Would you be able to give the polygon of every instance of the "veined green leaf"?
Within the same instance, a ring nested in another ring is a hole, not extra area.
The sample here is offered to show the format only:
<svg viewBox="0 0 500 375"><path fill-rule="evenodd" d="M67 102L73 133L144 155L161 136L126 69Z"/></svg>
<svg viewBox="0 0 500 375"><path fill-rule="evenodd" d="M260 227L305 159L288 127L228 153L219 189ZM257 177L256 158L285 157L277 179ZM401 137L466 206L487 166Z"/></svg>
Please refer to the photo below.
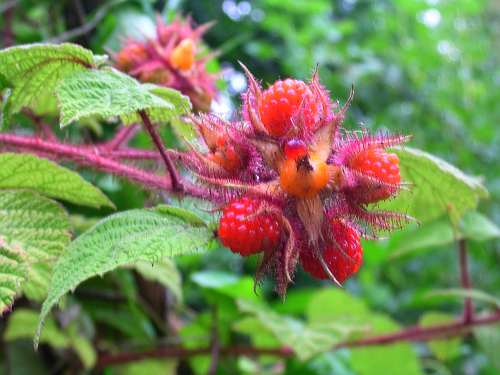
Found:
<svg viewBox="0 0 500 375"><path fill-rule="evenodd" d="M56 259L61 253L70 240L69 219L63 208L55 202L30 191L14 191L0 190L0 235L9 242L19 244L26 254L26 262L35 263L42 261L50 261Z"/></svg>
<svg viewBox="0 0 500 375"><path fill-rule="evenodd" d="M0 256L0 276L0 281L6 281L2 289L0 285L0 296L3 301L5 296L13 296L12 291L22 289L28 298L39 300L45 298L49 282L52 265L62 252L70 241L69 220L67 215L63 208L55 202L30 191L16 191L0 190L0 245L3 244L2 256ZM12 288L14 279L16 288Z"/></svg>
<svg viewBox="0 0 500 375"><path fill-rule="evenodd" d="M0 235L0 315L11 306L17 293L20 291L22 284L26 276L25 253L18 246L14 246L7 243L4 238Z"/></svg>
<svg viewBox="0 0 500 375"><path fill-rule="evenodd" d="M119 116L125 124L129 124L142 121L137 111L145 111L153 122L161 122L166 121L175 116L187 113L190 109L190 100L179 92L172 89L157 86L150 84L141 84L133 78L112 68L100 70L87 70L72 75L60 83L56 90L61 112L61 126L65 126L78 119L96 115L105 118L115 116Z"/></svg>
<svg viewBox="0 0 500 375"><path fill-rule="evenodd" d="M214 235L205 224L194 225L192 221L183 220L180 215L173 215L166 213L164 209L136 209L115 214L108 217L98 223L71 243L67 250L55 266L49 294L42 307L39 326L35 340L36 346L44 318L61 297L69 291L75 289L80 283L89 278L138 261L158 262L163 258L195 252L205 248Z"/></svg>
<svg viewBox="0 0 500 375"><path fill-rule="evenodd" d="M404 181L408 182L412 185L407 191L403 191L392 201L384 202L381 207L388 209L405 212L422 222L426 222L438 218L444 214L448 214L455 226L466 211L473 209L477 206L479 199L488 197L488 192L479 179L474 177L468 176L452 165L443 160L420 150L407 147L403 148L394 148L399 157L401 173Z"/></svg>
<svg viewBox="0 0 500 375"><path fill-rule="evenodd" d="M74 44L64 43L66 44L34 44L12 47L0 51L0 74L12 90L9 100L9 107L5 114L6 119L12 114L19 112L24 107L29 107L38 112L50 111L56 109L55 88L58 83L72 73L90 68L99 66L103 61L103 57L93 55L91 51Z"/></svg>
<svg viewBox="0 0 500 375"><path fill-rule="evenodd" d="M76 204L99 208L100 206L114 207L113 203L97 188L85 180L78 174L68 169L62 167L48 160L26 154L0 153L0 189L29 189L52 198L64 200Z"/></svg>

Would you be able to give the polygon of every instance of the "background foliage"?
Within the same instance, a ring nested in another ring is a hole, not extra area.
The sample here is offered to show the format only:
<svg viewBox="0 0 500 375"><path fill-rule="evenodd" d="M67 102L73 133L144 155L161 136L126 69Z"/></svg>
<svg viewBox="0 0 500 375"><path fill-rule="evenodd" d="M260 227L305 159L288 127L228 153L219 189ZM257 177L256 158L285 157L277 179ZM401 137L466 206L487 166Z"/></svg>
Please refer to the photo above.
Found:
<svg viewBox="0 0 500 375"><path fill-rule="evenodd" d="M99 53L117 49L125 35L144 37L153 32L156 12L167 19L178 13L191 14L196 22L218 21L206 36L206 43L221 53L210 69L222 69L221 95L214 109L227 117L236 106L246 82L235 61L242 61L266 83L288 75L306 80L317 63L325 86L343 103L352 83L357 91L346 126L354 128L358 122L370 130L387 128L393 132L414 134L411 146L426 150L456 165L468 174L482 176L491 196L480 202L479 212L468 213L455 231L447 217L436 217L417 228L412 227L384 241L365 241L365 262L359 274L340 291L300 273L285 302L276 299L267 283L254 295L252 276L257 260L244 260L210 244L210 251L158 264L140 263L89 280L64 299L61 309L47 319L39 352L33 352L31 340L37 326L38 305L23 298L16 301L16 310L0 323L2 339L0 361L8 373L76 373L94 367L98 351L144 350L160 344L179 342L194 348L209 344L215 316L221 346L245 341L261 346L291 345L298 358L280 359L272 356L224 358L219 365L220 374L475 374L488 375L500 372L497 349L500 344L500 327L477 328L472 336L415 345L402 343L387 347L374 347L323 352L346 337L358 334L363 325L372 332L389 332L418 321L425 325L450 320L461 311L460 291L445 291L459 285L455 236L469 239L472 277L479 309L497 308L500 288L499 259L500 213L499 94L500 8L496 1L469 0L333 1L322 0L300 1L266 0L258 1L48 1L22 0L0 3L0 30L6 29L8 3L15 3L12 27L15 44L43 41L76 42ZM70 205L79 201L54 190L42 194L67 201L68 215L39 195L39 206L52 213L59 233L50 240L29 243L39 257L56 254L67 241L69 222L78 234L90 227L96 220L111 213L110 201L75 176L54 168L54 177L60 185L76 186L94 206L105 206L101 210ZM200 203L186 200L174 204L198 210L201 218L183 217L164 219L161 211L143 210L119 214L133 226L135 220L150 220L151 228L166 226L153 240L163 241L162 235L174 231L178 219L193 223L193 233L184 234L196 243L196 233L208 231L214 219L200 208ZM80 173L106 193L118 210L141 209L159 198L120 180L86 171ZM106 373L176 373L206 373L211 359L206 355L180 361L151 359L126 365L106 367ZM78 127L69 127L59 133L67 139L107 139L111 128L96 121L82 121ZM18 276L13 283L22 283L23 271L18 260L26 254L0 242L0 255L10 258ZM25 296L47 287L47 271L34 267L38 288L23 282ZM16 130L32 131L31 121L10 107ZM36 211L38 206L24 207L18 193L2 191L0 200L21 202L16 209ZM26 159L21 173L59 167ZM0 189L8 189L9 160L1 160ZM166 130L163 135L169 146L178 144L173 133ZM133 142L138 146L151 146L142 133ZM106 244L114 239L89 239L89 234L72 245L88 240ZM78 35L68 32L83 25L92 26ZM17 230L13 216L7 216L11 230ZM48 183L41 181L29 188L42 189ZM123 77L110 74L110 86ZM42 239L45 234L36 232L31 238ZM449 189L458 193L464 188L458 185ZM31 101L35 93L29 92L24 100ZM131 89L149 90L140 86Z"/></svg>

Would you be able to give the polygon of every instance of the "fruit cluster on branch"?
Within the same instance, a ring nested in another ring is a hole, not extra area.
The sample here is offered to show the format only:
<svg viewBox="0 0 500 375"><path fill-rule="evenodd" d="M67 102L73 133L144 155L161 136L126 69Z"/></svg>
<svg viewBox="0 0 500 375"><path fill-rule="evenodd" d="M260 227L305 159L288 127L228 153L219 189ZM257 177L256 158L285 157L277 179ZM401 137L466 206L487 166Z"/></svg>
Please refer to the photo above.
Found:
<svg viewBox="0 0 500 375"><path fill-rule="evenodd" d="M223 243L236 253L248 255L263 251L262 260L256 275L257 282L268 271L274 274L277 293L284 295L299 261L307 272L318 278L329 278L339 285L359 269L362 259L361 237L376 238L379 232L398 228L411 218L399 213L368 209L368 205L394 197L402 187L398 156L385 150L390 147L406 141L408 136L371 135L364 131L351 132L341 128L349 102L341 108L331 100L328 93L320 84L318 74L314 73L310 83L289 79L277 81L264 91L246 67L249 89L243 95L242 120L225 121L213 115L200 115L190 117L206 147L202 149L191 146L188 153L176 153L176 157L197 176L200 182L217 193L211 199L215 203L225 207L220 221L219 236Z"/></svg>

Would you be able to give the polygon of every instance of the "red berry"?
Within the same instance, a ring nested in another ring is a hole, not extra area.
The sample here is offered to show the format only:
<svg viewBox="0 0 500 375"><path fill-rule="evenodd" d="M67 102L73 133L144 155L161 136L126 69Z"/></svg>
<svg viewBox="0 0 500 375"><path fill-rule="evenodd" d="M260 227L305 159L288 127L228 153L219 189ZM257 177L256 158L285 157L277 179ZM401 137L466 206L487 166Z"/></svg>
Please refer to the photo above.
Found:
<svg viewBox="0 0 500 375"><path fill-rule="evenodd" d="M324 260L327 266L330 271L341 284L348 278L357 272L362 262L363 251L361 246L359 233L355 229L339 220L332 220L331 227L336 244L331 244L326 247L322 254ZM320 279L328 279L328 276L324 270L320 262L309 248L308 249L301 252L300 257L301 263L304 270L313 276Z"/></svg>
<svg viewBox="0 0 500 375"><path fill-rule="evenodd" d="M287 133L291 126L293 116L296 115L298 110L302 108L304 124L298 124L312 129L317 121L319 109L317 104L314 99L313 93L303 81L290 79L287 79L283 81L279 80L262 93L258 104L259 112L262 122L268 131L270 135L277 137L283 136Z"/></svg>
<svg viewBox="0 0 500 375"><path fill-rule="evenodd" d="M273 249L278 243L280 236L280 226L277 220L272 215L266 214L251 218L247 218L256 213L260 206L261 200L244 197L240 199L235 200L225 207L219 225L218 235L223 244L231 250L244 256L250 255L261 251Z"/></svg>
<svg viewBox="0 0 500 375"><path fill-rule="evenodd" d="M399 167L399 159L397 155L392 153L388 153L384 150L380 148L369 148L360 152L351 160L350 165L351 168L366 175L377 179L387 184L393 185L397 185L401 182ZM365 203L370 203L389 198L397 189L385 186L375 185L373 186L359 187L365 189L364 194L360 191L361 200Z"/></svg>

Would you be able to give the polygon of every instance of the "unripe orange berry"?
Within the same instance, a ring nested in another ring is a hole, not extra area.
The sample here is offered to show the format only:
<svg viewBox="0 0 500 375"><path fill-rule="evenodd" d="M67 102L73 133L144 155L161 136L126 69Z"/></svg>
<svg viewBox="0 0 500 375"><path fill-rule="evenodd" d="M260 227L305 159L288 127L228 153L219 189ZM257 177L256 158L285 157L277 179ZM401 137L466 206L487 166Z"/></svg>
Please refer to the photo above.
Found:
<svg viewBox="0 0 500 375"><path fill-rule="evenodd" d="M170 61L173 68L181 70L190 70L194 63L195 53L195 47L194 43L192 39L187 38L181 41L173 50L170 57Z"/></svg>
<svg viewBox="0 0 500 375"><path fill-rule="evenodd" d="M300 159L286 159L283 163L280 170L280 184L283 190L289 194L299 198L310 198L315 196L328 184L328 168L325 162L312 155L311 157L307 157Z"/></svg>
<svg viewBox="0 0 500 375"><path fill-rule="evenodd" d="M138 64L148 59L148 54L145 46L137 42L131 42L118 52L118 53L115 57L117 65L119 69L127 71L132 68L136 64Z"/></svg>
<svg viewBox="0 0 500 375"><path fill-rule="evenodd" d="M243 167L242 155L238 151L235 147L228 142L224 136L219 136L216 141L216 144L212 152L208 157L227 171L227 172L232 173L236 172Z"/></svg>

